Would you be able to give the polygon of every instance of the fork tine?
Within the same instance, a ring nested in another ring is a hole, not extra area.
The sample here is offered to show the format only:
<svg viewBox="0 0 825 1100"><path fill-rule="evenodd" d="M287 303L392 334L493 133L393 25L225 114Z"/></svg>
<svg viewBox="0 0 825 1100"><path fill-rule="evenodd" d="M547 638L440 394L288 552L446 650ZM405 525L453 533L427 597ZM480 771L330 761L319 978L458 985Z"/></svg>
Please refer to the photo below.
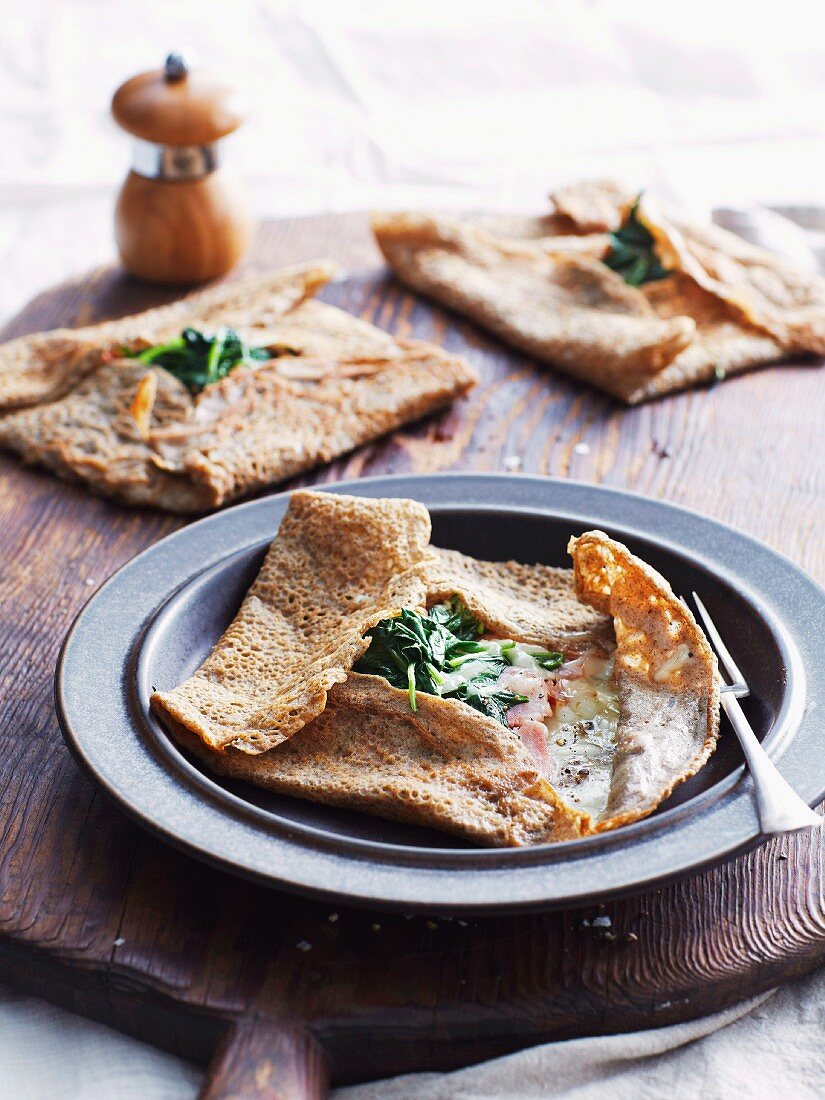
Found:
<svg viewBox="0 0 825 1100"><path fill-rule="evenodd" d="M720 634L698 594L693 590L692 596L706 630L721 662L725 668L731 681L729 688L739 697L749 693L749 688L745 679L722 639Z"/></svg>

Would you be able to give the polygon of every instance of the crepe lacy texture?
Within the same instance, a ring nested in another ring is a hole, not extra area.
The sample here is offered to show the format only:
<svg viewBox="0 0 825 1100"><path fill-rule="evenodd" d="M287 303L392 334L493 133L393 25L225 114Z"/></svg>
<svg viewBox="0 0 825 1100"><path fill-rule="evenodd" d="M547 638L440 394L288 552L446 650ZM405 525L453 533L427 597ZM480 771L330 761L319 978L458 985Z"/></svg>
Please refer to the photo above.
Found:
<svg viewBox="0 0 825 1100"><path fill-rule="evenodd" d="M427 343L397 341L373 326L311 297L335 272L332 264L320 263L206 290L168 306L97 326L18 338L0 347L0 444L70 480L129 504L154 505L180 512L202 512L329 460L444 405L470 389L477 377L465 361ZM236 328L251 345L270 348L273 358L252 368L239 367L195 396L169 371L122 357L125 349L135 352L178 336L184 327L219 328Z"/></svg>
<svg viewBox="0 0 825 1100"><path fill-rule="evenodd" d="M152 707L175 738L212 770L280 792L444 830L486 845L525 845L580 837L642 817L703 763L716 742L718 719L715 661L700 631L661 577L598 531L570 543L576 570L486 562L429 546L429 517L423 507L409 500L372 500L303 490L296 492L259 575L236 618L202 667L180 687L153 695ZM515 640L562 647L571 655L594 643L615 645L621 666L619 742L607 817L599 823L566 802L538 772L535 760L516 732L458 700L419 693L414 713L407 694L380 677L351 671L369 644L365 630L406 607L421 610L454 593L493 631Z"/></svg>
<svg viewBox="0 0 825 1100"><path fill-rule="evenodd" d="M612 630L606 617L579 600L572 589L570 569L538 565L529 566L514 562L489 562L479 561L455 551L434 548L424 572L428 603L432 604L457 595L472 614L484 623L488 632L498 637L514 639L572 655L606 636L612 641Z"/></svg>
<svg viewBox="0 0 825 1100"><path fill-rule="evenodd" d="M644 198L639 207L639 221L652 233L661 263L673 273L659 282L632 287L602 262L610 247L609 233L617 230L634 195L608 180L570 186L553 196L553 212L542 218L461 219L408 213L375 216L373 224L378 245L399 278L413 288L462 313L518 349L632 404L752 367L803 354L825 354L825 281L800 271L791 264L716 227L697 228L668 219Z"/></svg>
<svg viewBox="0 0 825 1100"><path fill-rule="evenodd" d="M154 704L193 730L213 749L233 748L257 754L281 743L325 709L327 690L346 679L349 670L370 643L363 636L371 626L406 605L419 606L424 598L424 586L414 567L420 562L429 541L430 521L426 509L412 501L372 500L297 490L264 563L237 616L204 665L180 688L154 696Z"/></svg>

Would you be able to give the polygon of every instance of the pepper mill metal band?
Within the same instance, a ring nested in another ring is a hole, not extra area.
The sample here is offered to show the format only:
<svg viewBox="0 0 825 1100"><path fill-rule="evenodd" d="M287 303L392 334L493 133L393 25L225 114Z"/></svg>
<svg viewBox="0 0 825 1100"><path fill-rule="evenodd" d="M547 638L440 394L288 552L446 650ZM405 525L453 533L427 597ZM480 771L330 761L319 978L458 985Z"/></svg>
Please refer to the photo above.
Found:
<svg viewBox="0 0 825 1100"><path fill-rule="evenodd" d="M216 170L222 162L219 143L200 145L162 145L135 139L133 155L132 170L139 175L148 179L171 180L189 180L201 178Z"/></svg>

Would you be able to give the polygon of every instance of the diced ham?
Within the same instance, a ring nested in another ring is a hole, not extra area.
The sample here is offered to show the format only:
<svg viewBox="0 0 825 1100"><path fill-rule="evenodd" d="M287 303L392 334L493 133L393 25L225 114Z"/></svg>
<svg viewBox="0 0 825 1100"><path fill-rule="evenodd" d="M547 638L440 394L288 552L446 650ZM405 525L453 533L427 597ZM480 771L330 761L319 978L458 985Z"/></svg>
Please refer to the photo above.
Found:
<svg viewBox="0 0 825 1100"><path fill-rule="evenodd" d="M529 698L527 702L516 704L508 710L506 715L508 724L511 728L519 727L523 722L540 720L550 715L552 707L544 690Z"/></svg>
<svg viewBox="0 0 825 1100"><path fill-rule="evenodd" d="M552 707L558 702L566 700L565 685L556 680L554 674L548 673L545 682L545 688Z"/></svg>
<svg viewBox="0 0 825 1100"><path fill-rule="evenodd" d="M551 770L551 758L547 743L547 729L541 721L528 720L521 723L517 730L522 741L535 760L538 771L543 775L549 775Z"/></svg>

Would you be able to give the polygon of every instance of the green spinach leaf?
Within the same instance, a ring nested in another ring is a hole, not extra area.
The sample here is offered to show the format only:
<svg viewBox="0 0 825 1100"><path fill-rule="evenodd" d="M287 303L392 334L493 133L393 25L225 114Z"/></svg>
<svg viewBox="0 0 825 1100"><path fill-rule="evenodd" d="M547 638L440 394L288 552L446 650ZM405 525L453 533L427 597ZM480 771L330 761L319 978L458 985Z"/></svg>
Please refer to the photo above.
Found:
<svg viewBox="0 0 825 1100"><path fill-rule="evenodd" d="M604 259L606 265L621 275L627 284L637 287L649 282L663 279L673 273L661 264L655 252L655 240L651 232L639 219L639 203L641 199L639 195L619 229L610 234L610 248Z"/></svg>
<svg viewBox="0 0 825 1100"><path fill-rule="evenodd" d="M512 706L525 701L527 697L504 690L495 690L495 684L508 662L477 640L485 629L456 596L449 603L434 606L424 615L409 609L403 609L398 616L381 621L368 631L370 646L353 668L356 672L381 676L394 686L408 692L411 709L417 711L417 692L462 700L475 709L506 725L506 712ZM471 679L447 691L441 691L445 676L471 659L480 665Z"/></svg>
<svg viewBox="0 0 825 1100"><path fill-rule="evenodd" d="M129 357L134 358L143 363L161 366L177 377L193 394L202 391L206 386L222 379L237 365L249 366L272 358L274 353L270 348L250 346L234 329L221 327L213 335L191 328L185 328L180 336L164 344L154 346L141 351L124 353Z"/></svg>

